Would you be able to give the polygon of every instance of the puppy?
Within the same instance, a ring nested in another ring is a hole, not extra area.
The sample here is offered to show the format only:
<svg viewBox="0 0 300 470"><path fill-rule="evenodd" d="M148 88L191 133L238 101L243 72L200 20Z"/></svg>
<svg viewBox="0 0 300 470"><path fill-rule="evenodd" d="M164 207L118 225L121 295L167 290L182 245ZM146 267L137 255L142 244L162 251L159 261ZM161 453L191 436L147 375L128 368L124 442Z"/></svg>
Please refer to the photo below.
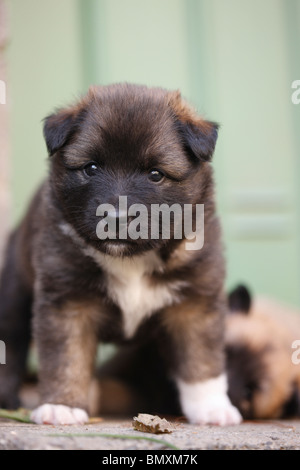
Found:
<svg viewBox="0 0 300 470"><path fill-rule="evenodd" d="M210 162L216 143L218 126L199 117L177 92L126 84L118 84L105 87L93 87L77 104L58 111L45 119L44 134L49 156L49 176L37 193L22 223L10 238L0 291L0 337L7 345L7 365L0 369L0 406L15 407L29 341L31 320L39 358L39 377L41 404L31 415L36 423L67 424L87 421L96 349L99 341L143 348L146 343L155 351L154 359L162 362L178 392L181 409L191 423L234 424L240 422L240 414L227 397L223 333L226 308L223 286L225 273L219 223L215 210L212 170ZM152 208L162 205L192 208L192 221L189 231L180 238L177 232L185 220L171 216L169 237L163 237L164 228L161 216L152 236ZM187 242L197 225L197 206L203 204L205 242L202 249L187 249ZM140 237L130 236L130 228L135 227L135 236L145 219L139 218L143 211L151 228L146 235L144 226ZM137 204L140 213L134 212Z"/></svg>
<svg viewBox="0 0 300 470"><path fill-rule="evenodd" d="M292 348L295 341L300 339L300 313L269 299L257 298L252 302L251 295L248 289L241 285L232 291L229 296L229 305L231 313L227 318L226 325L226 347L229 388L229 395L232 401L238 408L244 418L285 418L295 416L300 416L300 364L292 360L294 350Z"/></svg>

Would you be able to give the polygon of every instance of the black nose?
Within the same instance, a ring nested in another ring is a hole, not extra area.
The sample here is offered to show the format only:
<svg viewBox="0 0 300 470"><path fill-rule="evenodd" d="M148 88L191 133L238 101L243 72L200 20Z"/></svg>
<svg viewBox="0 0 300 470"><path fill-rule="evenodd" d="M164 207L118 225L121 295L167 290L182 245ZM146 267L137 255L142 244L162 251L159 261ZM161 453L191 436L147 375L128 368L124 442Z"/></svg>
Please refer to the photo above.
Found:
<svg viewBox="0 0 300 470"><path fill-rule="evenodd" d="M115 227L116 233L117 238L120 238L127 239L127 233L128 225L133 218L134 217L128 216L128 215L127 211L122 211L116 210L114 211L108 211L106 215L104 217L109 226L114 227Z"/></svg>
<svg viewBox="0 0 300 470"><path fill-rule="evenodd" d="M128 215L126 211L120 211L116 210L114 211L108 211L106 216L105 217L108 223L111 223L109 222L115 223L115 222L120 225L123 225L128 223Z"/></svg>

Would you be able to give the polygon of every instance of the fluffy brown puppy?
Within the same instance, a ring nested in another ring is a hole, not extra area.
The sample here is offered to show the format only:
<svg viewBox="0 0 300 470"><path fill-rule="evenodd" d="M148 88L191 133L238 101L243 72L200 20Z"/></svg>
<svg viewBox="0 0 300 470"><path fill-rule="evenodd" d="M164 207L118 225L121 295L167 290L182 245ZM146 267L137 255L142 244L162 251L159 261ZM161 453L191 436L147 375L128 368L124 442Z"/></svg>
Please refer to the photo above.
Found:
<svg viewBox="0 0 300 470"><path fill-rule="evenodd" d="M300 416L300 313L274 300L260 297L252 301L250 293L246 287L241 285L232 291L229 296L229 303L231 314L227 316L226 329L226 345L229 388L229 395L232 401L246 419L273 418L283 418L295 416Z"/></svg>
<svg viewBox="0 0 300 470"><path fill-rule="evenodd" d="M223 290L224 268L219 222L215 212L211 160L217 137L217 125L200 118L177 92L126 84L103 87L93 87L76 105L61 110L45 119L44 134L50 158L49 176L35 197L23 222L11 237L0 291L0 338L7 343L7 365L0 370L0 406L8 406L15 402L29 339L29 324L32 311L34 337L38 349L40 369L39 377L42 405L33 412L32 419L38 423L73 423L86 421L97 341L141 345L151 342L178 390L181 409L192 423L232 424L240 421L240 415L227 398L223 343L224 319L226 304ZM130 223L138 225L132 209L136 203L146 209L152 231L152 207L163 203L170 207L175 204L192 206L192 230L197 224L197 204L204 204L204 225L205 241L202 249L188 249L185 234L180 238L174 235L179 222L170 216L170 237L163 237L163 221L159 218L157 238L145 233L136 238L129 236ZM101 238L105 227L110 231L112 226L118 227L113 237ZM120 197L126 198L129 209L120 206ZM124 227L128 233L124 238Z"/></svg>

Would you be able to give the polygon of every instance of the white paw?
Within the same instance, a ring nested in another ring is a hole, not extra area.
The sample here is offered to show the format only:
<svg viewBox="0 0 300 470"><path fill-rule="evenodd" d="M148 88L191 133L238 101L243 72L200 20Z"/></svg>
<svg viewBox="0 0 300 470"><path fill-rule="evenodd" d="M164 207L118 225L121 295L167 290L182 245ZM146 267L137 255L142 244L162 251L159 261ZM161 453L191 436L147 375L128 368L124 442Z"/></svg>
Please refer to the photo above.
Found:
<svg viewBox="0 0 300 470"><path fill-rule="evenodd" d="M225 426L238 424L243 420L239 412L230 402L227 396L221 395L219 396L208 397L198 402L190 402L184 411L186 416L190 423L195 424L211 424Z"/></svg>
<svg viewBox="0 0 300 470"><path fill-rule="evenodd" d="M231 403L226 393L226 379L223 375L211 380L189 384L181 381L177 381L180 394L180 398L182 410L191 424L211 424L223 426L239 424L242 420L242 418L238 410Z"/></svg>
<svg viewBox="0 0 300 470"><path fill-rule="evenodd" d="M86 412L82 409L78 408L73 408L63 405L48 404L44 404L35 409L31 414L30 418L34 423L39 424L51 424L55 425L76 424L83 424L88 421L88 416Z"/></svg>

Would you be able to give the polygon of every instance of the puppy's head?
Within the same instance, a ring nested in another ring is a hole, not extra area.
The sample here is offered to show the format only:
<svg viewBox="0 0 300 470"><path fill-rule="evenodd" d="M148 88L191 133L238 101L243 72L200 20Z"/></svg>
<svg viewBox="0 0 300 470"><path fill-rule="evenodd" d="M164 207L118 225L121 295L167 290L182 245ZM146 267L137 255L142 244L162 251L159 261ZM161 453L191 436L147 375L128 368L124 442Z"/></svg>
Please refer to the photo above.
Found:
<svg viewBox="0 0 300 470"><path fill-rule="evenodd" d="M283 319L282 325L273 315L272 304L256 301L252 302L251 295L247 288L241 285L234 289L229 295L229 312L226 323L226 346L227 368L229 387L229 395L232 402L246 419L279 418L300 415L300 392L296 369L291 360L291 341Z"/></svg>
<svg viewBox="0 0 300 470"><path fill-rule="evenodd" d="M162 89L122 84L103 87L92 87L86 96L74 106L61 110L45 119L44 134L51 161L51 177L52 193L66 220L87 243L105 253L127 256L164 246L174 238L174 218L170 217L170 239L161 236L161 217L158 228L159 236L151 236L151 208L161 204L172 205L196 204L212 202L212 183L210 162L216 143L218 126L199 117L181 97L179 92L169 92ZM141 233L139 237L131 236L130 226ZM148 229L144 226L146 217L148 221Z"/></svg>

